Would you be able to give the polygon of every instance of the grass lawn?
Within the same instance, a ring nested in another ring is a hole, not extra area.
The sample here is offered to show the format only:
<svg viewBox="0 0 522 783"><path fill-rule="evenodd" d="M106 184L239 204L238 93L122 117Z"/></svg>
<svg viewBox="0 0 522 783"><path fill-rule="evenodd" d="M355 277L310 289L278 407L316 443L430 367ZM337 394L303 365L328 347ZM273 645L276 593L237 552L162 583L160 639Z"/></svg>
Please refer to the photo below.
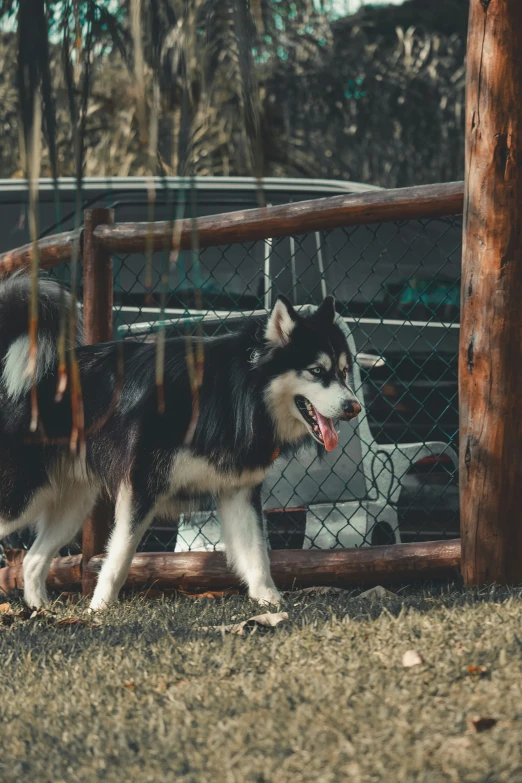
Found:
<svg viewBox="0 0 522 783"><path fill-rule="evenodd" d="M127 598L91 625L83 606L58 600L51 616L9 618L0 628L1 683L0 780L63 783L75 781L234 783L291 783L447 781L522 781L522 590L467 591L454 587L405 588L396 595L373 601L354 592L317 596L289 595L281 608L290 618L272 630L239 636L223 631L203 631L201 627L236 622L263 611L240 595L225 599ZM414 649L424 662L410 668L403 666L403 654ZM67 618L80 618L88 624L57 624ZM8 598L14 611L22 607L18 597ZM477 715L495 721L472 724Z"/></svg>

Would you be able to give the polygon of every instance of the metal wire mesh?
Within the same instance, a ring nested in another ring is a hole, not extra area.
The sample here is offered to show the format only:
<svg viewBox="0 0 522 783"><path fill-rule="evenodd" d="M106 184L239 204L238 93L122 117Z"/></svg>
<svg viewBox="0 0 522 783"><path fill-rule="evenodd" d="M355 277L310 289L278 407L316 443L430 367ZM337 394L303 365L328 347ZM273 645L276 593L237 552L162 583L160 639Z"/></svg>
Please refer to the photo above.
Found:
<svg viewBox="0 0 522 783"><path fill-rule="evenodd" d="M342 425L340 446L323 460L306 450L290 461L277 460L267 478L263 499L269 544L273 548L333 548L449 538L459 535L457 452L458 440L457 369L461 243L461 218L447 218L435 220L406 221L354 227L290 237L183 252L169 271L164 317L168 336L181 335L201 321L205 335L222 334L238 329L253 312L266 312L277 294L283 293L298 307L320 303L326 293L335 295L339 313L350 334L350 347L355 357L353 385L364 407L354 426ZM160 315L160 274L168 260L163 252L152 257L152 286L146 286L147 258L143 255L114 256L114 339L154 341ZM146 551L185 551L221 549L219 520L213 507L176 519L154 522L140 548ZM70 285L70 264L52 271L50 275ZM26 532L8 544L28 547L33 536ZM80 302L82 295L82 264L78 265ZM196 309L196 287L201 291L201 309ZM67 551L80 551L74 543Z"/></svg>
<svg viewBox="0 0 522 783"><path fill-rule="evenodd" d="M263 496L269 543L272 548L332 548L457 537L459 526L457 459L458 433L457 374L461 224L459 217L434 220L408 221L356 227L182 253L169 272L164 314L168 337L183 334L201 321L205 336L235 331L252 312L267 311L276 294L283 293L298 307L319 303L326 294L335 295L355 360L353 383L364 409L354 425L343 425L339 449L321 461L314 451L303 451L291 461L277 460L268 475ZM166 261L163 253L152 258L152 286L145 286L147 262L144 255L115 256L115 333L119 339L154 341L160 315L160 273ZM214 508L204 508L188 517L154 524L140 547L145 550L210 550L221 547L219 523ZM201 290L202 307L196 308L195 289Z"/></svg>

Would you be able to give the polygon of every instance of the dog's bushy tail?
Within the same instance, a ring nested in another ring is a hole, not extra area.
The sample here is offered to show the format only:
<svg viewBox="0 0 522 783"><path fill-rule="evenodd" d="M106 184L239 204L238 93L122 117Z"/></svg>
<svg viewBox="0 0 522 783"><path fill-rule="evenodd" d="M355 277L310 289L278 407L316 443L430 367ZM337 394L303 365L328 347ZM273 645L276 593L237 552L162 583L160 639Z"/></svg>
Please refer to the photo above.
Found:
<svg viewBox="0 0 522 783"><path fill-rule="evenodd" d="M32 378L27 375L29 352L29 312L31 281L27 273L18 273L0 282L0 382L3 392L13 400L18 399L30 390ZM39 313L38 318L38 343L36 377L36 383L57 364L57 347L60 328L62 308L65 308L68 323L72 305L71 294L62 288L58 282L40 277L38 292ZM81 321L78 317L78 327L76 335L76 345L81 343Z"/></svg>

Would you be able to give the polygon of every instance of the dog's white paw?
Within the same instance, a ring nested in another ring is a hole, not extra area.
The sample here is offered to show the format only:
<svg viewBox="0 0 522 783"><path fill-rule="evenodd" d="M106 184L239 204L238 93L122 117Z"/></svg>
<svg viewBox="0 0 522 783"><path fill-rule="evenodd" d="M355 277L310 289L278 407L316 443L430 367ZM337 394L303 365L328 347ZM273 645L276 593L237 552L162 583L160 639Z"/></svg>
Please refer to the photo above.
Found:
<svg viewBox="0 0 522 783"><path fill-rule="evenodd" d="M29 608L34 609L40 609L46 607L50 602L47 591L43 588L26 583L24 590L24 601Z"/></svg>
<svg viewBox="0 0 522 783"><path fill-rule="evenodd" d="M93 613L103 611L108 609L116 600L116 598L105 596L97 596L95 592L92 598L88 609L89 613Z"/></svg>
<svg viewBox="0 0 522 783"><path fill-rule="evenodd" d="M45 594L33 593L32 592L28 594L24 593L24 601L29 608L34 610L39 609L45 608L49 605L50 601L46 593Z"/></svg>
<svg viewBox="0 0 522 783"><path fill-rule="evenodd" d="M36 609L41 609L50 603L46 587L46 581L43 575L42 568L38 567L39 563L35 559L29 552L24 559L23 564L24 592L24 601L29 608Z"/></svg>
<svg viewBox="0 0 522 783"><path fill-rule="evenodd" d="M257 601L261 606L279 606L282 600L282 596L281 595L275 586L264 586L250 592L250 598Z"/></svg>

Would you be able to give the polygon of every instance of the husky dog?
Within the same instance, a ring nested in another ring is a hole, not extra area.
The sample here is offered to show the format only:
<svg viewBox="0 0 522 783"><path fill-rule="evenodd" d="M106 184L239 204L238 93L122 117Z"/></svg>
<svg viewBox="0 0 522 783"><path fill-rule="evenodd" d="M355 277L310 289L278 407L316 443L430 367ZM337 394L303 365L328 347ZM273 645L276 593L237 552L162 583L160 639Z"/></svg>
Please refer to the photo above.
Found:
<svg viewBox="0 0 522 783"><path fill-rule="evenodd" d="M37 536L23 563L26 604L37 608L48 602L45 583L53 556L75 536L99 496L105 490L115 502L115 522L90 608L99 610L115 601L128 573L137 545L154 517L177 516L188 504L193 507L210 497L216 501L229 564L246 585L250 597L266 604L277 604L281 598L271 576L262 522L261 485L276 455L294 450L311 438L328 451L334 449L338 441L334 420L348 420L360 413L360 406L348 382L351 360L346 340L337 323L333 297L328 297L312 315L300 316L285 298L279 297L267 318L251 318L240 332L204 340L204 368L196 419L184 338L166 340L164 368L164 413L159 410L155 378L155 345L127 342L75 347L81 380L87 442L85 459L73 455L68 445L72 424L70 388L57 403L57 344L62 306L71 311L71 297L52 280L39 280L39 324L36 378L40 433L30 434L32 378L27 375L29 345L28 330L29 278L18 274L0 284L0 538L28 525L36 526Z"/></svg>

